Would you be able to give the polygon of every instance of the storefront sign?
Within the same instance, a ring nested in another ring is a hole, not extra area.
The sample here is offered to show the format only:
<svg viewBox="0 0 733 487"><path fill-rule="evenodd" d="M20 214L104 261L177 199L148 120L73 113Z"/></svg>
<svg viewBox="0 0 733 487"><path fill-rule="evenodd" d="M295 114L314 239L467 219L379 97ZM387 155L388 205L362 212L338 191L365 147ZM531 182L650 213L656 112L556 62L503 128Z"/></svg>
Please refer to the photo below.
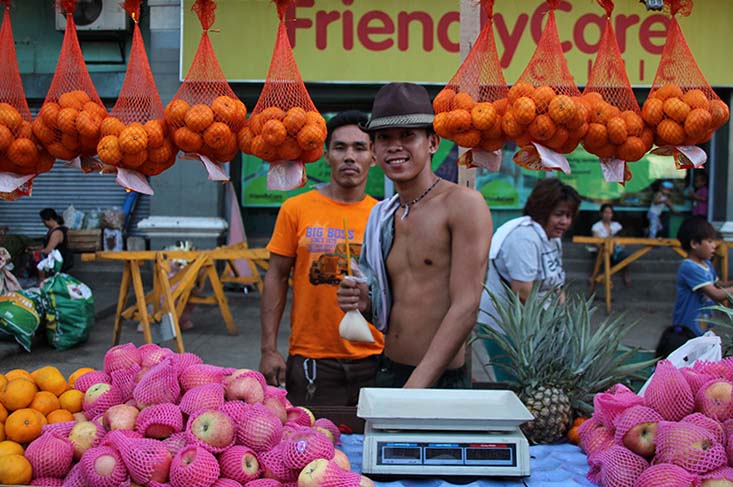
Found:
<svg viewBox="0 0 733 487"><path fill-rule="evenodd" d="M296 0L287 13L286 24L301 74L307 82L359 82L374 83L396 80L443 84L454 74L459 62L460 19L457 0ZM277 29L277 19L274 2L267 0L227 0L219 3L211 39L225 74L230 81L263 80L267 74ZM669 16L659 12L648 12L638 0L617 0L612 19L631 83L640 86L651 85L664 44ZM679 20L690 47L708 81L715 86L733 86L733 73L722 60L727 59L726 44L733 4L727 0L707 0L695 3L691 16ZM495 36L505 77L511 83L519 77L533 53L544 22L547 3L536 0L517 2L497 2L495 8ZM562 0L556 15L560 37L571 71L579 85L584 84L596 53L604 20L603 11L595 2ZM192 0L183 0L181 77L185 76L199 41L201 28L197 18L191 11Z"/></svg>

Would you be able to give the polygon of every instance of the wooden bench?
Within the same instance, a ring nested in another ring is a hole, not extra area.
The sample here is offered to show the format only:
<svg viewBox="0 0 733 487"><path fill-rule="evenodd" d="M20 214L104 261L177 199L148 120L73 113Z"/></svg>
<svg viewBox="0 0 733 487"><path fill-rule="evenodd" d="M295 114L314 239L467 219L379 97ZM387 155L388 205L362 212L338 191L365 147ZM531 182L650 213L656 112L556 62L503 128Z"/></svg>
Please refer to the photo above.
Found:
<svg viewBox="0 0 733 487"><path fill-rule="evenodd" d="M66 235L68 239L68 246L71 251L75 253L95 252L102 249L102 229L85 229L81 230L68 230Z"/></svg>

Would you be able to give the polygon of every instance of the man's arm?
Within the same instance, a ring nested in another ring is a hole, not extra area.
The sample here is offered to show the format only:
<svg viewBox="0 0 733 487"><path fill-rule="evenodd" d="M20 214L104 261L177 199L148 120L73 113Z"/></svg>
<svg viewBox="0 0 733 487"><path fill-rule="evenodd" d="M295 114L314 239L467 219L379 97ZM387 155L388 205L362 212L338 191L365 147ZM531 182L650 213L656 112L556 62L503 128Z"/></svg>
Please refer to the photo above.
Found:
<svg viewBox="0 0 733 487"><path fill-rule="evenodd" d="M480 193L473 191L461 191L453 198L449 216L449 230L451 234L451 266L449 282L449 290L450 305L423 358L412 373L405 386L409 388L424 388L432 386L439 378L447 366L465 343L468 336L475 325L487 266L490 242L493 231L490 211Z"/></svg>
<svg viewBox="0 0 733 487"><path fill-rule="evenodd" d="M261 356L259 368L269 384L276 386L285 385L285 361L278 349L278 335L279 325L286 305L289 275L294 264L295 258L271 253L267 272L264 281L264 288L261 300L260 314L261 334Z"/></svg>

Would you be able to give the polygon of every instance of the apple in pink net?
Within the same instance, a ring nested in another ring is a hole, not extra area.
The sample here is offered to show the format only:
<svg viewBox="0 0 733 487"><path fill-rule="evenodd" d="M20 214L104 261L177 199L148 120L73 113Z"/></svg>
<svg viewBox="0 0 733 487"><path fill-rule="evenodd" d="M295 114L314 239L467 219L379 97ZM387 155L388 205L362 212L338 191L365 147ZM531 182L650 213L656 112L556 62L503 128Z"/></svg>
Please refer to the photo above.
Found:
<svg viewBox="0 0 733 487"><path fill-rule="evenodd" d="M347 455L341 450L335 448L334 452L334 456L331 460L338 465L342 470L346 471L350 471L350 462Z"/></svg>
<svg viewBox="0 0 733 487"><path fill-rule="evenodd" d="M733 481L725 479L705 479L701 481L700 487L733 487Z"/></svg>
<svg viewBox="0 0 733 487"><path fill-rule="evenodd" d="M733 384L722 380L718 380L707 385L704 390L702 397L698 394L698 400L697 409L701 411L707 416L722 422L730 418L733 413L732 400L733 402Z"/></svg>
<svg viewBox="0 0 733 487"><path fill-rule="evenodd" d="M284 425L287 420L287 415L286 408L280 400L275 397L268 397L263 400L263 405L273 413L280 421Z"/></svg>
<svg viewBox="0 0 733 487"><path fill-rule="evenodd" d="M160 483L164 483L168 481L170 469L172 458L170 451L166 451L161 454L163 455L155 459L150 481L151 480Z"/></svg>
<svg viewBox="0 0 733 487"><path fill-rule="evenodd" d="M215 448L224 448L228 446L233 442L235 434L234 426L230 418L224 412L212 410L204 412L195 418L190 427L192 435Z"/></svg>
<svg viewBox="0 0 733 487"><path fill-rule="evenodd" d="M359 485L359 487L375 487L375 483L369 478L363 475L361 475Z"/></svg>
<svg viewBox="0 0 733 487"><path fill-rule="evenodd" d="M103 415L103 426L108 430L134 430L136 419L140 411L135 407L130 405L122 404L110 407Z"/></svg>
<svg viewBox="0 0 733 487"><path fill-rule="evenodd" d="M227 400L241 400L249 404L260 403L264 401L264 391L261 384L255 377L249 376L242 376L230 380L226 386L226 396Z"/></svg>
<svg viewBox="0 0 733 487"><path fill-rule="evenodd" d="M111 385L106 383L98 383L91 386L85 393L83 400L84 405L92 404L104 395L111 389Z"/></svg>
<svg viewBox="0 0 733 487"><path fill-rule="evenodd" d="M657 422L642 422L631 428L623 437L622 442L624 446L636 454L646 458L653 457L656 450Z"/></svg>
<svg viewBox="0 0 733 487"><path fill-rule="evenodd" d="M298 477L298 487L318 487L320 486L329 466L329 461L325 459L317 459L312 461L304 467Z"/></svg>
<svg viewBox="0 0 733 487"><path fill-rule="evenodd" d="M117 459L113 456L108 454L104 454L98 456L94 461L94 469L97 474L102 477L106 477L111 476L118 464Z"/></svg>
<svg viewBox="0 0 733 487"><path fill-rule="evenodd" d="M83 422L78 422L72 429L69 434L69 439L72 443L74 448L74 459L79 460L85 451L86 452L100 437L100 433L96 423L89 421L85 421Z"/></svg>

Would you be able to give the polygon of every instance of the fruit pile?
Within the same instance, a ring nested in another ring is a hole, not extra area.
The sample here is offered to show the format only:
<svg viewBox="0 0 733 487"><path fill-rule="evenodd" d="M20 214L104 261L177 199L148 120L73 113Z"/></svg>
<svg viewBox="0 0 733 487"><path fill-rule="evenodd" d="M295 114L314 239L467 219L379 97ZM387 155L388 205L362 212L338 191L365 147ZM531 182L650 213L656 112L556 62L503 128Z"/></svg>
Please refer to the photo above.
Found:
<svg viewBox="0 0 733 487"><path fill-rule="evenodd" d="M165 121L172 134L173 140L178 149L186 153L194 153L203 155L215 162L223 163L231 161L236 155L238 148L236 135L246 124L247 109L242 101L224 94L213 99L210 104L198 103L191 106L185 99L178 98L171 101L165 108Z"/></svg>
<svg viewBox="0 0 733 487"><path fill-rule="evenodd" d="M642 107L642 116L646 124L653 129L654 143L659 146L675 146L700 144L708 141L716 130L722 126L729 119L729 110L727 105L719 99L710 99L701 89L690 89L685 91L679 86L672 84L666 84L657 89L652 91Z"/></svg>
<svg viewBox="0 0 733 487"><path fill-rule="evenodd" d="M100 130L101 138L97 147L97 152L100 160L106 164L121 167L127 169L137 169L148 163L157 167L166 168L173 164L177 151L170 140L165 123L161 120L150 120L143 124L136 122L126 125L118 118L110 116L103 121Z"/></svg>
<svg viewBox="0 0 733 487"><path fill-rule="evenodd" d="M594 397L595 414L579 427L580 446L586 452L590 469L587 475L592 482L605 486L653 487L662 486L733 486L733 438L733 356L718 362L699 361L689 368L678 369L668 360L660 361L642 398L624 386L618 385Z"/></svg>
<svg viewBox="0 0 733 487"><path fill-rule="evenodd" d="M238 135L239 148L244 152L269 162L286 161L301 161L305 163L317 161L322 156L327 133L325 120L318 111L307 111L300 107L292 107L286 111L274 106L270 106L255 114L250 117L248 126L241 130Z"/></svg>
<svg viewBox="0 0 733 487"><path fill-rule="evenodd" d="M439 136L453 141L461 147L470 148L479 148L486 151L494 151L500 149L506 140L501 128L502 120L506 110L507 98L502 98L492 102L487 101L475 102L472 96L465 92L456 93L452 88L445 88L433 99L433 107L435 114L433 125L435 131Z"/></svg>
<svg viewBox="0 0 733 487"><path fill-rule="evenodd" d="M74 392L83 396L77 420L45 425L40 435L27 446L24 457L17 453L0 457L0 473L4 462L13 464L15 476L0 477L0 483L83 486L156 485L211 487L278 487L285 484L312 487L329 483L346 487L374 487L370 480L350 471L347 455L334 447L340 440L340 430L328 419L317 419L305 408L295 407L286 400L284 390L266 385L264 378L259 372L204 364L198 356L190 353L179 354L158 346L125 344L114 347L105 354L103 370L87 372L74 379ZM15 467L25 460L29 466Z"/></svg>
<svg viewBox="0 0 733 487"><path fill-rule="evenodd" d="M25 120L17 109L8 103L0 103L0 170L21 174L27 174L36 172L38 166L42 166L46 172L53 163L53 158L47 153L39 149L32 128L31 123ZM44 158L44 162L39 165L39 158Z"/></svg>

